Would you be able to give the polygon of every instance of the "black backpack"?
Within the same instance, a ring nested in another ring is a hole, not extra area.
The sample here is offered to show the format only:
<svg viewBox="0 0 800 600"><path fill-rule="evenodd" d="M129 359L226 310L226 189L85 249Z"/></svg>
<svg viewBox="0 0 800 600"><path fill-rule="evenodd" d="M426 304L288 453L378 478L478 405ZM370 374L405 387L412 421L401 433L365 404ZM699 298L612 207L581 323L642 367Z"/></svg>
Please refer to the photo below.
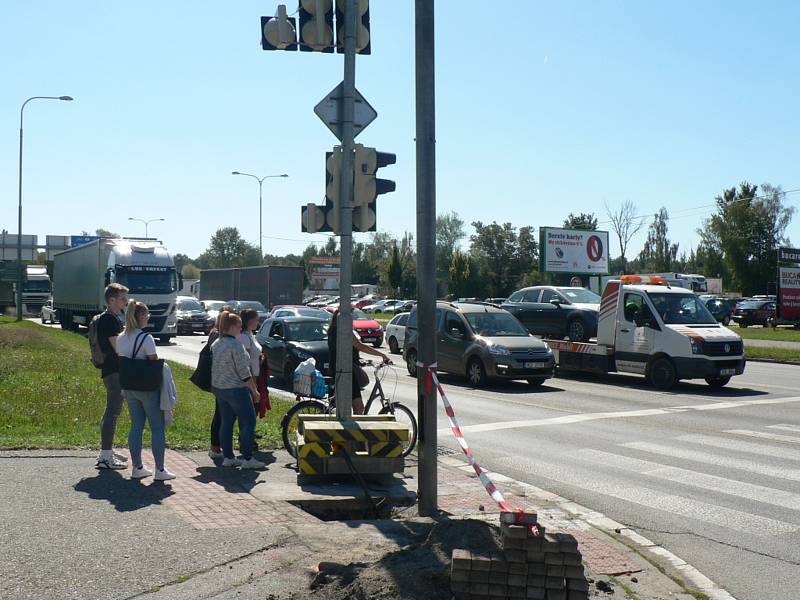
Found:
<svg viewBox="0 0 800 600"><path fill-rule="evenodd" d="M211 343L207 342L201 350L198 358L197 367L190 377L190 381L196 385L199 389L209 392L213 391L211 383L212 377L212 360Z"/></svg>

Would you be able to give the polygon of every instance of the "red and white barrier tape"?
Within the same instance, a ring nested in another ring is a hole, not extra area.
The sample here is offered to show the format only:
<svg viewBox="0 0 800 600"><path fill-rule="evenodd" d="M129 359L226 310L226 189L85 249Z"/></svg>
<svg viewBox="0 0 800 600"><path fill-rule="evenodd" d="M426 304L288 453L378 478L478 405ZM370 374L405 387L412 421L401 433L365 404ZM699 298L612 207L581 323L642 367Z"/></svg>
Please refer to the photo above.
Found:
<svg viewBox="0 0 800 600"><path fill-rule="evenodd" d="M491 480L486 471L480 467L464 437L452 406L445 393L434 370L438 364L426 365L417 361L417 368L426 371L424 383L426 392L430 393L435 385L442 399L451 429L458 443L487 492L503 511L516 514L516 524L522 524L526 513L521 509L511 507L505 499L500 491ZM528 527L535 528L538 526L534 525Z"/></svg>

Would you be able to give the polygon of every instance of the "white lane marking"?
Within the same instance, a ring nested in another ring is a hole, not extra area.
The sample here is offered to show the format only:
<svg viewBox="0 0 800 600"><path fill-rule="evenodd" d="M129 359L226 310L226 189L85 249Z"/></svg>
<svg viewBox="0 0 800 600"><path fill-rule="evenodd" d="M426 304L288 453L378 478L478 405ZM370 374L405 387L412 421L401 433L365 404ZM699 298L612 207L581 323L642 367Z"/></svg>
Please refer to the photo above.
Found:
<svg viewBox="0 0 800 600"><path fill-rule="evenodd" d="M596 468L592 470L553 464L538 460L528 460L515 457L501 460L508 466L522 467L528 472L552 480L628 502L669 513L683 518L695 520L757 536L778 535L800 530L800 525L785 522L671 494L641 486L632 486L630 481L609 477L607 473L598 473Z"/></svg>
<svg viewBox="0 0 800 600"><path fill-rule="evenodd" d="M464 432L482 432L506 429L569 424L600 420L656 416L681 412L719 410L752 406L800 402L800 396L792 397L721 402L699 405L693 405L635 410L572 414L556 417L538 419L496 422L464 426L460 429ZM447 433L450 428L440 428L438 433Z"/></svg>
<svg viewBox="0 0 800 600"><path fill-rule="evenodd" d="M800 444L800 437L791 436L747 430L741 430L735 429L733 430L726 430L725 433L746 436L756 438L789 443Z"/></svg>
<svg viewBox="0 0 800 600"><path fill-rule="evenodd" d="M583 449L572 453L579 458L596 462L605 467L610 467L635 472L643 475L742 498L786 508L800 512L800 495L782 490L735 480L625 456L598 450Z"/></svg>
<svg viewBox="0 0 800 600"><path fill-rule="evenodd" d="M737 440L718 438L718 437L696 434L690 434L675 438L678 440L722 449L737 452L756 454L772 458L779 458L794 461L800 461L800 455L797 451L771 445Z"/></svg>
<svg viewBox="0 0 800 600"><path fill-rule="evenodd" d="M800 432L800 426L785 424L778 424L774 425L767 426L767 428L772 429L784 430L789 431L796 432Z"/></svg>
<svg viewBox="0 0 800 600"><path fill-rule="evenodd" d="M725 456L712 454L702 451L696 451L646 442L628 442L620 445L624 447L660 455L728 468L738 469L780 479L795 481L800 481L800 469L782 468L770 464L762 463Z"/></svg>

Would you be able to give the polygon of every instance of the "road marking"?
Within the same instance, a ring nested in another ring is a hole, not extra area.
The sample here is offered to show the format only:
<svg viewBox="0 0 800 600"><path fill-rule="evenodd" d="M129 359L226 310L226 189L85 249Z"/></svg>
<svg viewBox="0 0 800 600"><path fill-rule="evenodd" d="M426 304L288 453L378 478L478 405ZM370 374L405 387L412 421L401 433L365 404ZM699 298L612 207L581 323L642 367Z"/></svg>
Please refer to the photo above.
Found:
<svg viewBox="0 0 800 600"><path fill-rule="evenodd" d="M571 424L600 420L657 416L683 412L721 410L752 406L800 402L800 396L792 397L731 401L697 405L685 405L670 407L634 410L571 414L555 417L527 420L507 421L464 426L460 429L464 432L482 432L518 428ZM439 428L439 433L443 434L449 432L449 428Z"/></svg>
<svg viewBox="0 0 800 600"><path fill-rule="evenodd" d="M782 507L800 512L800 495L778 489L739 481L653 462L597 450L584 449L572 453L577 457L584 460L596 462L604 467L610 467L635 472L639 474L689 486Z"/></svg>
<svg viewBox="0 0 800 600"><path fill-rule="evenodd" d="M800 426L791 425L785 424L779 424L775 425L766 426L768 427L766 428L783 430L795 432L800 432Z"/></svg>
<svg viewBox="0 0 800 600"><path fill-rule="evenodd" d="M766 432L762 432L746 430L739 430L735 429L733 430L726 430L725 433L726 433L751 437L789 443L800 444L800 439L799 437L776 434Z"/></svg>
<svg viewBox="0 0 800 600"><path fill-rule="evenodd" d="M800 469L784 468L778 467L771 464L762 463L725 456L712 454L702 451L697 451L647 442L628 442L620 445L624 447L674 458L678 458L711 465L742 470L780 479L795 481L800 481Z"/></svg>
<svg viewBox="0 0 800 600"><path fill-rule="evenodd" d="M800 455L797 451L765 444L753 443L745 441L726 439L716 437L697 434L691 434L678 437L677 440L733 451L761 455L772 458L779 458L794 461L800 461Z"/></svg>
<svg viewBox="0 0 800 600"><path fill-rule="evenodd" d="M516 469L522 467L526 472L582 489L642 506L659 510L682 518L695 520L756 536L780 535L800 530L800 525L777 520L748 513L639 486L632 487L630 480L616 479L594 469L575 468L571 465L558 465L536 460L521 459L516 456L500 459Z"/></svg>

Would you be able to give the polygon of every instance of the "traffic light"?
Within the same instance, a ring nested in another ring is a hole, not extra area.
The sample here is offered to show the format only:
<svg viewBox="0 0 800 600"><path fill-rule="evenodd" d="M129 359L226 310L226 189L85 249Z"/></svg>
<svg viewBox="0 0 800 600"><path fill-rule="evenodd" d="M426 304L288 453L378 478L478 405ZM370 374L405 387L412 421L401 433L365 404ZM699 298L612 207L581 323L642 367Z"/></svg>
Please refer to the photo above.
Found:
<svg viewBox="0 0 800 600"><path fill-rule="evenodd" d="M300 50L332 53L334 40L333 13L333 0L300 0L298 9L299 15Z"/></svg>
<svg viewBox="0 0 800 600"><path fill-rule="evenodd" d="M306 206L301 207L301 229L303 232L314 233L327 230L326 224L325 207L321 207L309 202Z"/></svg>
<svg viewBox="0 0 800 600"><path fill-rule="evenodd" d="M325 190L326 210L325 208L326 215L327 229L339 235L340 188L343 151L341 146L338 145L333 147L333 152L326 153L326 186Z"/></svg>
<svg viewBox="0 0 800 600"><path fill-rule="evenodd" d="M376 178L377 169L396 163L396 155L391 153L379 152L372 148L357 144L355 146L354 171L353 231L361 232L376 231L376 199L378 195L396 191L396 185L394 181L385 179Z"/></svg>
<svg viewBox="0 0 800 600"><path fill-rule="evenodd" d="M369 9L369 0L357 0L357 17L356 54L371 54L371 47ZM346 0L336 0L337 48L338 53L344 53L345 27L345 19L344 15Z"/></svg>
<svg viewBox="0 0 800 600"><path fill-rule="evenodd" d="M279 5L275 17L261 17L261 42L263 50L280 50L297 51L296 20L292 17L287 17L286 9L286 5Z"/></svg>

